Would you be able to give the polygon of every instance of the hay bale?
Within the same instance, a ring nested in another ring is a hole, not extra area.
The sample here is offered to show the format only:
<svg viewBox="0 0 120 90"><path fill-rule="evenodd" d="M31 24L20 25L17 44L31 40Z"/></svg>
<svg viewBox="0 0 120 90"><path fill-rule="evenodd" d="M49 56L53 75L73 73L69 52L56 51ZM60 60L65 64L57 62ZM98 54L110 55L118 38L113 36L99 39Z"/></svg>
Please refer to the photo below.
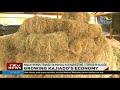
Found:
<svg viewBox="0 0 120 90"><path fill-rule="evenodd" d="M11 41L11 35L7 35L5 36L1 36L0 39L0 70L5 69L6 69L6 63L13 62L15 61L15 57L14 59L15 55L14 57L15 49L15 48Z"/></svg>
<svg viewBox="0 0 120 90"><path fill-rule="evenodd" d="M92 39L88 37L89 38L80 38L73 41L70 45L70 49L72 52L78 56L80 56L80 61L82 62L86 61L84 62L90 62L91 60L95 60L94 55L97 51L98 53L97 49L97 45L95 43L94 39Z"/></svg>
<svg viewBox="0 0 120 90"><path fill-rule="evenodd" d="M85 33L89 36L87 37L93 38L97 38L101 36L102 36L102 29L100 25L98 24L89 24L88 27L88 31L84 32Z"/></svg>
<svg viewBox="0 0 120 90"><path fill-rule="evenodd" d="M15 58L16 62L29 63L81 63L105 63L109 64L110 68L110 70L116 70L116 59L117 59L113 52L113 50L110 44L109 40L102 35L102 30L100 26L101 25L90 25L87 23L89 19L86 19L88 14L84 13L72 12L74 13L66 13L63 15L63 19L60 20L47 18L39 17L38 16L31 18L27 19L20 28L18 33L12 35L12 39L10 39L13 43L8 46L4 46L8 41L9 40L5 41L4 40L3 38L1 42L3 50L3 52L1 49L1 53L10 51L13 49L9 49L5 47L15 47L15 51L17 51L16 56ZM106 75L41 75L37 76L35 75L29 76L29 75L25 77L40 77L45 78L49 77L66 78L74 77L76 78L80 77L84 78L88 77L109 77ZM14 59L14 56L10 58ZM25 76L20 76L23 77Z"/></svg>
<svg viewBox="0 0 120 90"><path fill-rule="evenodd" d="M46 35L42 34L30 34L26 39L25 44L25 48L27 55L26 54L24 59L24 54L23 55L23 56L18 54L17 57L18 58L17 61L22 60L22 61L26 60L26 57L28 57L28 61L43 62L50 62L54 56L54 60L55 59L56 59L55 57L58 57L54 54L61 52L69 51L68 43L68 39L67 35L63 32L55 32L57 33L45 34ZM64 54L63 52L62 56ZM65 57L64 55L63 57ZM21 59L22 57L23 59Z"/></svg>
<svg viewBox="0 0 120 90"><path fill-rule="evenodd" d="M101 76L103 75L97 75L99 74L95 75L96 74L92 75L88 74L89 75L83 74L65 74L67 75L63 74L59 74L55 75L51 74L49 75L45 75L41 78L103 78ZM39 76L38 75L38 77L39 77Z"/></svg>
<svg viewBox="0 0 120 90"><path fill-rule="evenodd" d="M26 48L25 50L25 43L27 36L27 34L25 33L18 32L12 35L12 39L11 39L14 46L15 46L16 52L17 53L21 53L25 52Z"/></svg>
<svg viewBox="0 0 120 90"><path fill-rule="evenodd" d="M68 50L67 44L68 46L67 42L68 44L68 39L67 35L63 32L55 32L57 33L45 34L46 35L42 34L31 34L27 37L26 42L26 51L32 51L34 53L44 53L49 51L51 46L51 51L57 51Z"/></svg>
<svg viewBox="0 0 120 90"><path fill-rule="evenodd" d="M109 64L110 68L110 70L116 70L116 59L113 53L112 48L110 44L109 39L108 41L106 37L105 39L105 36L97 36L99 37L94 39L91 37L92 38L88 37L87 38L85 37L81 38L81 37L77 39L75 39L75 40L71 42L69 46L70 46L70 51L72 52L77 56L79 56L79 62L84 63L105 63Z"/></svg>
<svg viewBox="0 0 120 90"><path fill-rule="evenodd" d="M60 29L61 31L65 31L68 36L69 42L71 42L71 41L80 37L84 36L85 33L83 32L88 31L88 24L80 22L73 20L62 20L62 24ZM87 36L86 35L86 37L87 37Z"/></svg>
<svg viewBox="0 0 120 90"><path fill-rule="evenodd" d="M102 30L100 26L101 25L88 25L88 29L83 29L85 30L79 29L78 29L74 31L74 28L72 33L71 34L70 37L72 37L72 34L73 32L73 36L77 37L73 39L72 39L70 44L69 42L70 50L78 55L82 52L80 51L85 51L89 52L89 51L94 53L95 52L97 51L97 47L96 49L97 45L99 48L104 47L103 50L107 48L103 46L107 46L105 45L101 45L101 43L104 44L102 43L107 43L107 41L105 37L103 36L102 35ZM77 31L76 33L74 32ZM79 28L81 28L80 26Z"/></svg>
<svg viewBox="0 0 120 90"><path fill-rule="evenodd" d="M8 63L15 62L15 55L16 54L12 53L8 52L10 53L2 53L0 56L0 70L2 70L6 69L6 64Z"/></svg>
<svg viewBox="0 0 120 90"><path fill-rule="evenodd" d="M22 78L43 78L44 74L33 74L35 75L31 74L33 75L29 74L30 75L25 74L27 75L19 75L21 79Z"/></svg>
<svg viewBox="0 0 120 90"><path fill-rule="evenodd" d="M3 52L11 51L15 48L14 47L11 40L12 36L11 35L7 35L5 36L1 36L0 39L0 43L1 47L0 45L0 51Z"/></svg>
<svg viewBox="0 0 120 90"><path fill-rule="evenodd" d="M57 52L53 54L50 55L51 62L54 63L79 63L79 57L75 55L68 52L69 51L63 51L65 52L61 51L63 52Z"/></svg>
<svg viewBox="0 0 120 90"><path fill-rule="evenodd" d="M16 62L18 62L22 63L20 62L25 63L49 63L48 60L48 56L42 55L36 55L38 54L34 55L36 54L24 53L21 53L17 54L15 58L16 58Z"/></svg>
<svg viewBox="0 0 120 90"><path fill-rule="evenodd" d="M45 62L46 60L46 63L48 59L48 55L45 53L47 53L46 48L47 48L47 44L45 44L46 40L44 41L43 37L42 36L44 35L40 34L36 34L35 33L28 35L24 41L25 42L20 46L24 47L24 50L25 51L20 53L20 51L16 56L16 61L19 62L23 62L25 63L32 62L30 63L34 62L32 63L39 62ZM39 44L39 42L43 44L41 44L41 49L45 52L40 52L39 54L38 50L41 50L37 48ZM46 46L43 48L42 45ZM24 43L24 46L23 45Z"/></svg>
<svg viewBox="0 0 120 90"><path fill-rule="evenodd" d="M59 63L59 60L64 60L62 61L66 60L66 58L63 54L65 53L63 52L68 52L69 50L68 43L68 39L67 35L63 32L55 32L57 33L53 33L45 35L45 38L43 38L43 41L40 41L37 47L36 48L36 52L39 53L43 53L41 52L45 51L45 54L49 55L48 59L49 61L53 61L57 60ZM45 42L46 40L46 44L42 45L43 44L39 44L44 41ZM58 53L60 53L61 51L61 57L59 57ZM46 45L46 47L43 46Z"/></svg>
<svg viewBox="0 0 120 90"><path fill-rule="evenodd" d="M0 78L21 78L21 76L19 75L0 75Z"/></svg>
<svg viewBox="0 0 120 90"><path fill-rule="evenodd" d="M97 25L91 25L84 23L73 20L62 20L61 19L62 23L60 30L63 31L65 31L68 36L69 42L73 41L74 40L80 38L84 38L82 37L86 38L88 37L92 38L96 38L102 35L102 30L101 26L96 24Z"/></svg>
<svg viewBox="0 0 120 90"><path fill-rule="evenodd" d="M25 32L29 34L34 33L44 33L42 34L47 33L51 33L56 31L59 27L59 23L60 23L58 19L45 18L45 17L36 16L31 18L26 19L20 27L19 32Z"/></svg>
<svg viewBox="0 0 120 90"><path fill-rule="evenodd" d="M40 34L37 34L33 33L29 35L28 35L25 41L25 48L26 52L36 53L35 48L37 47L38 43L41 39L41 37L42 39L44 35Z"/></svg>
<svg viewBox="0 0 120 90"><path fill-rule="evenodd" d="M83 12L65 12L63 16L62 15L62 19L66 19L80 21L81 22L88 23L90 18L90 14Z"/></svg>
<svg viewBox="0 0 120 90"><path fill-rule="evenodd" d="M68 45L68 37L65 32L60 31L58 32L53 33L49 34L46 34L46 37L50 45L52 51L56 51L54 52L61 51L68 51L69 50Z"/></svg>

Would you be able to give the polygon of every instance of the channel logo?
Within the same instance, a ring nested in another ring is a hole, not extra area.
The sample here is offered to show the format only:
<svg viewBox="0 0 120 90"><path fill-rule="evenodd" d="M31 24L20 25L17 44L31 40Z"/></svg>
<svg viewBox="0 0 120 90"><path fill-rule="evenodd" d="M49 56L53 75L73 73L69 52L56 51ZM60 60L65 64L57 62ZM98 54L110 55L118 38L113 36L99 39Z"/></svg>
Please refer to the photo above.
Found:
<svg viewBox="0 0 120 90"><path fill-rule="evenodd" d="M21 63L7 63L7 70L23 70L23 64Z"/></svg>

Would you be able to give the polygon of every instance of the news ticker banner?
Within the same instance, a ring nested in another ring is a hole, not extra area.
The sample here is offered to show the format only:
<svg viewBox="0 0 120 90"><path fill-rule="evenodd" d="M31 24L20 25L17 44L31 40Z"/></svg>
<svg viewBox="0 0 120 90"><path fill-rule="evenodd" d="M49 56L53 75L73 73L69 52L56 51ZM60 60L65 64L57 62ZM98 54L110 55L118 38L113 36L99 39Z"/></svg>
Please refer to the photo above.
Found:
<svg viewBox="0 0 120 90"><path fill-rule="evenodd" d="M4 71L0 71L0 74L7 75L19 75L32 74L120 74L120 71L30 71L16 70L2 70Z"/></svg>
<svg viewBox="0 0 120 90"><path fill-rule="evenodd" d="M7 63L7 68L6 66L7 70L4 70L0 71L0 74L7 75L12 74L10 75L19 74L17 75L22 74L120 74L120 71L109 71L109 67L108 64L102 63L104 64L97 63L99 64L95 63L91 63L93 64L87 63Z"/></svg>

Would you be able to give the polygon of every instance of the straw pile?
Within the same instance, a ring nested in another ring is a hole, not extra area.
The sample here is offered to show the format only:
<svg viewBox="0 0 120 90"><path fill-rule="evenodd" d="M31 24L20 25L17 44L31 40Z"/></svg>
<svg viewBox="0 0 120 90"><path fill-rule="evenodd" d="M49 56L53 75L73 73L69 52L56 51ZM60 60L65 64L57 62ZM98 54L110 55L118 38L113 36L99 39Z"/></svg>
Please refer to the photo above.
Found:
<svg viewBox="0 0 120 90"><path fill-rule="evenodd" d="M90 37L86 38L80 38L73 41L70 45L70 50L75 54L78 56L79 56L79 61L82 63L108 63L110 65L110 69L114 70L116 66L112 64L115 59L112 48L109 44L109 43L105 37L102 36L95 39L89 38Z"/></svg>
<svg viewBox="0 0 120 90"><path fill-rule="evenodd" d="M26 60L33 60L34 63L36 61L41 62L49 62L54 60L55 59L57 60L59 56L59 59L61 55L61 59L63 57L62 61L63 59L64 61L66 56L64 55L65 53L63 52L68 52L69 50L68 46L68 42L67 38L68 39L67 35L63 32L56 32L54 33L44 35L40 34L31 34L26 38L25 49L27 54L19 54L18 53L17 58L20 58L19 60L21 60L21 58L26 57L25 58L24 60L23 58L23 62L25 61L27 57L31 57L30 58ZM22 57L19 56L23 55L22 56Z"/></svg>
<svg viewBox="0 0 120 90"><path fill-rule="evenodd" d="M117 69L115 70L119 71L120 69L120 42L118 42L118 41L113 39L112 41L111 39L112 49L113 47L113 52L116 57L117 61L116 63L116 67ZM120 75L113 75L112 78L120 78Z"/></svg>
<svg viewBox="0 0 120 90"><path fill-rule="evenodd" d="M57 30L58 30L59 26L60 21L59 23L58 19L44 18L45 17L34 16L36 17L26 19L22 25L21 26L19 30L19 32L24 32L25 33L26 31L27 34L36 33L51 33Z"/></svg>
<svg viewBox="0 0 120 90"><path fill-rule="evenodd" d="M120 47L113 47L115 57L116 55L117 57L117 69L120 70Z"/></svg>
<svg viewBox="0 0 120 90"><path fill-rule="evenodd" d="M62 19L66 19L80 21L81 22L88 23L90 18L90 14L83 12L65 12L63 16L62 15Z"/></svg>
<svg viewBox="0 0 120 90"><path fill-rule="evenodd" d="M83 33L88 30L88 24L84 23L84 24L81 22L80 22L73 20L63 20L61 26L60 30L65 31L68 36L68 38L69 42L70 42L75 39L76 39L81 36L83 36Z"/></svg>
<svg viewBox="0 0 120 90"><path fill-rule="evenodd" d="M18 32L12 35L10 40L11 42L10 44L6 44L10 42L6 41L3 41L6 39L0 39L1 40L0 44L3 50L2 53L3 53L5 49L5 52L11 51L13 47L13 49L15 57L13 58L16 62L31 63L58 63L85 63L108 63L110 67L110 70L116 70L116 59L117 59L113 52L113 50L108 39L102 35L102 30L100 26L101 25L89 25L88 22L88 15L85 13L80 12L82 13L73 12L72 13L66 12L61 20L46 18L36 16L32 18L30 18L24 21L24 22L21 26ZM52 75L38 75L40 76L33 75L33 77L43 77L41 78L48 77L66 78L71 77L107 77L109 76L101 75ZM7 47L11 47L10 51L9 48ZM30 76L25 76L27 77L29 77ZM20 76L23 77L25 77L24 76ZM8 45L9 45L11 46L7 46Z"/></svg>
<svg viewBox="0 0 120 90"><path fill-rule="evenodd" d="M14 34L13 35L11 39L11 40L14 45L17 52L15 53L21 53L25 52L26 48L25 50L25 41L27 37L27 35L28 34L19 32L18 34L18 32Z"/></svg>
<svg viewBox="0 0 120 90"><path fill-rule="evenodd" d="M68 38L69 42L70 42L76 39L81 38L85 38L90 37L88 38L93 38L93 39L101 36L102 34L102 29L100 25L90 25L86 23L78 22L80 21L68 20L64 20L62 23L60 30L65 31L68 36Z"/></svg>
<svg viewBox="0 0 120 90"><path fill-rule="evenodd" d="M15 60L14 56L15 58L14 52L15 54L15 48L11 41L11 35L6 35L8 36L1 36L0 39L0 70L5 69L6 69L6 63L10 62L14 62Z"/></svg>

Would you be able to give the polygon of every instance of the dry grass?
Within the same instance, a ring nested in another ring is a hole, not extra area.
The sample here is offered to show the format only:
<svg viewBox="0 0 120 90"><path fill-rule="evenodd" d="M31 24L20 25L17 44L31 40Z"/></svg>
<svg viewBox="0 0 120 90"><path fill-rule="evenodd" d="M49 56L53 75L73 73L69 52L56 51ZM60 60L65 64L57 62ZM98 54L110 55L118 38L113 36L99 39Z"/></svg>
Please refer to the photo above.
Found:
<svg viewBox="0 0 120 90"><path fill-rule="evenodd" d="M13 35L11 39L11 40L15 47L17 52L15 53L21 53L25 52L26 48L25 50L25 42L28 35L26 33L22 33L18 32L14 34Z"/></svg>
<svg viewBox="0 0 120 90"><path fill-rule="evenodd" d="M92 30L89 29L86 33L86 31L82 31L84 32L84 36L80 36L79 38L72 41L69 45L71 52L72 52L76 55L79 56L79 61L82 63L108 63L110 67L110 70L116 70L116 58L113 53L113 50L108 39L104 36L103 37L100 30L102 30L98 27L94 25L94 29L92 25ZM114 66L113 64L114 62ZM99 29L96 29L97 28Z"/></svg>
<svg viewBox="0 0 120 90"><path fill-rule="evenodd" d="M117 70L120 70L120 47L113 47L114 54L117 58L117 64L116 62L117 68Z"/></svg>
<svg viewBox="0 0 120 90"><path fill-rule="evenodd" d="M111 43L113 50L114 56L116 56L116 61L117 59L116 64L116 70L119 71L120 69L120 42L119 42L116 40L112 39L111 42ZM120 75L112 75L111 78L120 78ZM115 62L115 61L114 60L114 62Z"/></svg>
<svg viewBox="0 0 120 90"><path fill-rule="evenodd" d="M66 39L68 39L67 35L63 32L55 32L57 33L45 34L47 35L37 34L31 34L27 37L25 45L27 55L24 56L24 53L23 56L21 55L16 56L19 58L20 58L19 60L20 60L25 57L25 59L23 59L22 60L22 61L26 60L26 58L27 56L28 58L27 60L34 62L51 62L49 61L54 60L50 58L52 57L53 59L54 55L55 57L57 56L56 53L61 52L69 51L68 44L68 40Z"/></svg>
<svg viewBox="0 0 120 90"><path fill-rule="evenodd" d="M75 20L78 21L88 23L90 18L90 14L83 12L68 12L64 13L64 15L62 16L62 20L63 19Z"/></svg>
<svg viewBox="0 0 120 90"><path fill-rule="evenodd" d="M5 69L6 69L6 63L10 62L14 62L15 60L14 55L15 57L14 52L15 54L15 48L11 41L11 35L7 35L5 36L1 36L0 39L0 70Z"/></svg>
<svg viewBox="0 0 120 90"><path fill-rule="evenodd" d="M44 18L45 17L34 16L36 17L26 19L22 25L21 26L19 30L19 32L26 32L27 34L36 33L44 33L42 34L47 33L51 33L59 29L59 25L60 23L58 19Z"/></svg>
<svg viewBox="0 0 120 90"><path fill-rule="evenodd" d="M85 31L88 31L88 24L81 22L80 22L73 20L62 20L62 24L60 29L61 31L65 31L68 36L69 42L71 42L71 41L80 37L84 37Z"/></svg>

